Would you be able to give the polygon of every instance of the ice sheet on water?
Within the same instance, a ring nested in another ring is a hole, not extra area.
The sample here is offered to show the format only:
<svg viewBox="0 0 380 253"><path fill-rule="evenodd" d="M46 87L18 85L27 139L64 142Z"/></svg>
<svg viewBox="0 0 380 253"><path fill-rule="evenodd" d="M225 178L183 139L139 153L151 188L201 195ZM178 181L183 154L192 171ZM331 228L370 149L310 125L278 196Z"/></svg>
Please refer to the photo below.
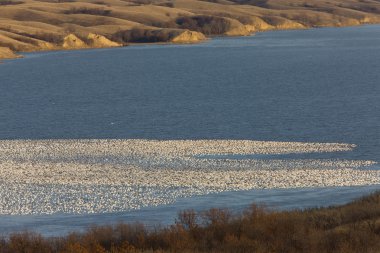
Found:
<svg viewBox="0 0 380 253"><path fill-rule="evenodd" d="M361 168L375 165L372 161L333 159L276 159L276 155L318 153L349 152L355 148L354 144L331 143L272 142L268 141L233 140L174 140L170 141L150 140L95 140L32 140L0 141L0 214L100 213L125 211L148 206L166 204L187 196L202 195L215 192L256 189L310 187L345 186L378 184L380 180L380 171ZM235 156L247 156L249 159L233 159ZM263 155L268 157L262 160Z"/></svg>

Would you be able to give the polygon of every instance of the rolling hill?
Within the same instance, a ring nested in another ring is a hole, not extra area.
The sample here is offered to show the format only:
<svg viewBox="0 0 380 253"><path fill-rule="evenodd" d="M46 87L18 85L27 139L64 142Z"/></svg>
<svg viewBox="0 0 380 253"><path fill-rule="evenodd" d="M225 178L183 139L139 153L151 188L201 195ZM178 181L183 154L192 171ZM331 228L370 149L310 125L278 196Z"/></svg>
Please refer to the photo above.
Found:
<svg viewBox="0 0 380 253"><path fill-rule="evenodd" d="M16 56L13 52L27 52L44 50L74 49L125 46L131 43L191 43L200 41L213 36L246 36L258 31L281 29L302 29L314 27L326 27L353 26L363 24L380 23L380 1L375 0L227 0L0 0L0 58L12 58Z"/></svg>

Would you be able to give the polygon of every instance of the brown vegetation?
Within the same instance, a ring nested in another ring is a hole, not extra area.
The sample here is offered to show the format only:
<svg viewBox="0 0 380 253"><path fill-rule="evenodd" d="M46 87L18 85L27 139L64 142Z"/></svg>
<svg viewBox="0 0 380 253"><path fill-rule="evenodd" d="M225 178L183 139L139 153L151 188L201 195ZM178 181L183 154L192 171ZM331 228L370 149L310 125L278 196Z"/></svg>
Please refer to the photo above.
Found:
<svg viewBox="0 0 380 253"><path fill-rule="evenodd" d="M111 10L104 9L100 8L88 8L84 7L76 8L74 7L70 9L65 11L64 10L64 14L83 14L99 16L108 16L111 14Z"/></svg>
<svg viewBox="0 0 380 253"><path fill-rule="evenodd" d="M187 29L195 31L201 32L207 35L218 35L226 33L230 29L231 25L231 24L226 18L220 17L208 16L202 15L198 15L200 16L181 17L176 19L176 22L179 27L183 29Z"/></svg>
<svg viewBox="0 0 380 253"><path fill-rule="evenodd" d="M169 41L169 34L160 29L161 30L148 30L144 29L134 28L134 29L116 32L111 38L112 40L117 41L121 43L148 43L161 42L165 42Z"/></svg>
<svg viewBox="0 0 380 253"><path fill-rule="evenodd" d="M175 224L164 228L148 229L140 224L129 225L125 224L120 224L113 226L91 227L84 234L74 233L62 238L44 238L39 235L31 233L14 234L0 240L0 253L36 252L41 253L60 252L64 253L129 252L221 252L228 252L239 253L248 252L306 252L310 253L337 252L347 253L354 252L380 252L380 193L376 193L346 205L334 207L287 211L280 211L270 210L262 206L252 205L239 215L233 214L228 209L212 209L202 212L187 210L180 213Z"/></svg>
<svg viewBox="0 0 380 253"><path fill-rule="evenodd" d="M16 5L24 3L25 2L20 1L4 0L0 0L0 6L11 5Z"/></svg>
<svg viewBox="0 0 380 253"><path fill-rule="evenodd" d="M111 36L111 40L116 41L122 44L133 43L146 43L175 42L182 43L197 42L206 39L202 33L195 32L191 32L187 30L171 29L143 29L135 28L130 30L120 31L117 32Z"/></svg>

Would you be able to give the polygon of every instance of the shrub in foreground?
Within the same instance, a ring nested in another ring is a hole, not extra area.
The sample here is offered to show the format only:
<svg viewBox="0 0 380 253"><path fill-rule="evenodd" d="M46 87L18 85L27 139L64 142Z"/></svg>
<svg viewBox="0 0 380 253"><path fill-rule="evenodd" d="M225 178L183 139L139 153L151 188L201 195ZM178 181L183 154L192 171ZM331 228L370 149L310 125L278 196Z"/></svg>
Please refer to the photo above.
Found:
<svg viewBox="0 0 380 253"><path fill-rule="evenodd" d="M180 212L174 225L168 227L149 229L140 224L120 224L112 226L95 226L90 228L84 233L74 233L61 238L44 238L39 235L31 233L14 234L0 240L0 253L36 252L85 253L108 252L112 253L127 252L184 252L188 253L211 252L231 252L235 253L268 252L306 252L310 253L337 252L347 253L354 252L380 252L380 193L376 193L343 206L289 211L280 211L272 210L256 205L252 205L240 214L233 214L227 209L212 209L201 212L187 210Z"/></svg>

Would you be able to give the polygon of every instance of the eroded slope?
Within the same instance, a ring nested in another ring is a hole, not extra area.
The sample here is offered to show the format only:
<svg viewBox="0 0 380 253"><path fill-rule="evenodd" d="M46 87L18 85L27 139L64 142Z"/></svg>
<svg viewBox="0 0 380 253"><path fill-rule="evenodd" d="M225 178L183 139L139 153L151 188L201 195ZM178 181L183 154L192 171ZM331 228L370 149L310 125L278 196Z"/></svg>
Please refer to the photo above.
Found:
<svg viewBox="0 0 380 253"><path fill-rule="evenodd" d="M81 0L0 0L0 45L1 49L0 58L10 58L9 50L15 52L45 50L90 48L122 46L131 43L148 43L161 42L190 43L204 40L208 36L222 35L229 36L243 36L259 31L274 29L302 29L312 27L339 26L348 26L372 23L378 23L380 19L380 5L379 1L337 0L320 1L286 0L160 0L103 0L99 1Z"/></svg>

